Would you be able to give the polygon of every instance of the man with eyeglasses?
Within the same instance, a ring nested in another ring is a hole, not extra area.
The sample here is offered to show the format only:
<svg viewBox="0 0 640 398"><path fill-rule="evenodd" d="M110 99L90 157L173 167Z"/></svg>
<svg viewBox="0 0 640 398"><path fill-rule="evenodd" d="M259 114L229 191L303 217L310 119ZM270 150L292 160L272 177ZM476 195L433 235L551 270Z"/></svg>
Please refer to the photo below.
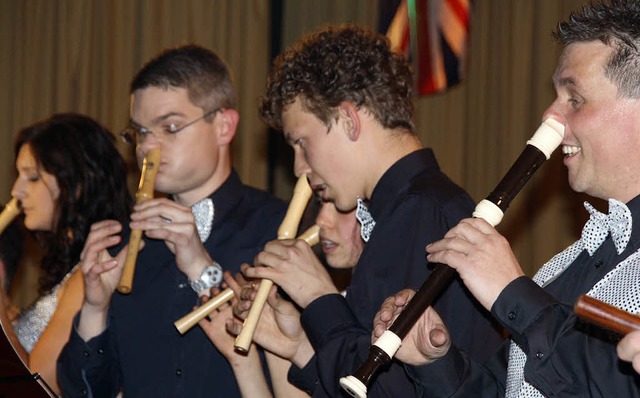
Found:
<svg viewBox="0 0 640 398"><path fill-rule="evenodd" d="M85 301L75 320L71 337L59 359L59 379L65 396L114 397L120 391L127 397L232 397L240 395L231 367L198 327L181 336L172 324L198 304L198 297L221 283L223 269L236 273L243 262L250 262L266 242L274 238L285 211L285 204L262 191L243 185L231 165L230 148L239 117L235 107L235 91L227 66L216 54L199 46L189 45L165 51L145 65L134 78L131 85L130 126L120 134L134 145L139 166L150 148L160 147L162 154L154 189L169 196L145 201L134 206L130 226L107 220L93 225L81 257L85 283ZM129 228L143 230L145 235L144 245L139 253L131 294L113 294L119 280L127 250L126 245Z"/></svg>

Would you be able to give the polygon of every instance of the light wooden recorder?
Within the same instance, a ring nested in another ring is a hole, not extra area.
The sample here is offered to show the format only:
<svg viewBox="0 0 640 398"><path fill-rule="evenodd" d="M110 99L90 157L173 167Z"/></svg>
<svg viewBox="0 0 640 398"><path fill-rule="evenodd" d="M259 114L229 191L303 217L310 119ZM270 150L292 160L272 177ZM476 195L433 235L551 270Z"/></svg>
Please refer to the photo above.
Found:
<svg viewBox="0 0 640 398"><path fill-rule="evenodd" d="M4 231L9 224L20 214L21 210L18 200L16 198L12 198L5 206L3 210L0 214L0 235Z"/></svg>
<svg viewBox="0 0 640 398"><path fill-rule="evenodd" d="M139 185L135 196L137 203L154 198L153 197L155 180L160 162L161 156L161 150L158 146L149 150L144 158ZM120 293L127 294L131 292L134 274L139 247L142 235L142 230L131 230L131 231L126 259L117 289Z"/></svg>
<svg viewBox="0 0 640 398"><path fill-rule="evenodd" d="M576 315L595 324L621 334L626 334L635 331L640 330L640 316L632 314L623 310L586 295L581 295L574 306L574 311Z"/></svg>
<svg viewBox="0 0 640 398"><path fill-rule="evenodd" d="M292 239L295 235L301 219L308 202L312 195L312 191L308 183L305 172L299 177L294 189L293 196L288 208L285 216L278 230L278 239ZM255 299L243 324L242 330L235 340L235 349L241 352L248 352L256 327L270 290L273 285L272 281L264 278L260 283Z"/></svg>
<svg viewBox="0 0 640 398"><path fill-rule="evenodd" d="M231 300L234 296L233 292L229 287L190 313L179 319L174 324L180 334L184 334L194 326L201 320L225 303ZM301 239L308 243L311 247L319 242L319 227L314 224L296 239Z"/></svg>

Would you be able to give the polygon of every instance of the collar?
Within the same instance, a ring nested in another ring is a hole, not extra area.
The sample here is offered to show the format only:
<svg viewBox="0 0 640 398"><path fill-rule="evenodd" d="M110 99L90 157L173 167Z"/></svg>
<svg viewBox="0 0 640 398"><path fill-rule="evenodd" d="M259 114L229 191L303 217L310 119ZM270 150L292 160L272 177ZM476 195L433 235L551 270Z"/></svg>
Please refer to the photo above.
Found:
<svg viewBox="0 0 640 398"><path fill-rule="evenodd" d="M435 171L440 170L433 151L429 148L424 148L415 151L403 157L397 161L385 172L376 185L369 201L368 206L369 211L375 220L379 220L387 211L393 210L396 206L395 202L402 199L405 193L409 188L414 178L425 171L431 169Z"/></svg>
<svg viewBox="0 0 640 398"><path fill-rule="evenodd" d="M214 222L217 226L225 221L223 221L238 204L241 200L243 195L243 185L236 171L232 169L231 173L223 183L213 192L207 198L211 198L215 207L215 217Z"/></svg>
<svg viewBox="0 0 640 398"><path fill-rule="evenodd" d="M640 194L625 204L631 213L632 221L631 236L625 250L620 255L624 257L639 250L640 248ZM598 210L604 207L604 211L601 213L608 214L608 201L604 200L590 202L589 204ZM589 217L584 225L589 222ZM592 203L596 203L595 207Z"/></svg>
<svg viewBox="0 0 640 398"><path fill-rule="evenodd" d="M640 249L640 194L626 203L627 208L630 210L632 218L633 219L631 237L627 246L623 253L634 253Z"/></svg>

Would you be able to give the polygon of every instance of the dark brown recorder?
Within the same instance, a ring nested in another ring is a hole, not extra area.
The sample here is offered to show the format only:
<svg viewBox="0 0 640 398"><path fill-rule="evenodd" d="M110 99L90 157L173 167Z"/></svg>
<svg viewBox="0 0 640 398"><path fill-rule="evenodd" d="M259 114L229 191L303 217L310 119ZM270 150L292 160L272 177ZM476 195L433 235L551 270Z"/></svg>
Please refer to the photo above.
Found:
<svg viewBox="0 0 640 398"><path fill-rule="evenodd" d="M444 264L436 264L433 271L391 326L380 337L370 348L368 357L364 364L352 375L340 379L340 385L351 395L358 398L365 398L367 393L367 387L373 377L381 367L389 363L399 348L403 339L424 312L449 284L456 274L455 270ZM473 217L482 218L494 226L499 223L512 200L544 161L548 159L553 151L560 145L564 134L564 126L553 119L546 119L527 143L526 147L494 190L476 206Z"/></svg>
<svg viewBox="0 0 640 398"><path fill-rule="evenodd" d="M631 332L640 330L640 317L591 297L582 294L577 301L574 307L575 314L580 317L597 325L624 335Z"/></svg>

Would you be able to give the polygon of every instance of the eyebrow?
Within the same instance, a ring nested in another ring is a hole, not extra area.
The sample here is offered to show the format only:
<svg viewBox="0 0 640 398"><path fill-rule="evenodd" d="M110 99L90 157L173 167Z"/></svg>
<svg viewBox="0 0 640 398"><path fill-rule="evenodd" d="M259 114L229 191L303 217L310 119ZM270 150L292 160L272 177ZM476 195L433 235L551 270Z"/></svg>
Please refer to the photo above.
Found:
<svg viewBox="0 0 640 398"><path fill-rule="evenodd" d="M40 169L38 166L26 165L28 166L16 167L16 168L19 173L21 171L31 173L29 172L34 172L39 175L40 173Z"/></svg>
<svg viewBox="0 0 640 398"><path fill-rule="evenodd" d="M161 115L155 118L151 121L151 126L155 126L159 124L169 118L175 116L184 117L186 116L182 113L178 112L169 112L169 113ZM146 128L132 119L129 119L129 124L137 128Z"/></svg>
<svg viewBox="0 0 640 398"><path fill-rule="evenodd" d="M559 87L568 87L566 86L578 88L579 86L575 79L572 77L560 77L555 74L554 73L553 80L554 84Z"/></svg>
<svg viewBox="0 0 640 398"><path fill-rule="evenodd" d="M284 137L287 144L292 145L294 140L291 132L283 132Z"/></svg>

